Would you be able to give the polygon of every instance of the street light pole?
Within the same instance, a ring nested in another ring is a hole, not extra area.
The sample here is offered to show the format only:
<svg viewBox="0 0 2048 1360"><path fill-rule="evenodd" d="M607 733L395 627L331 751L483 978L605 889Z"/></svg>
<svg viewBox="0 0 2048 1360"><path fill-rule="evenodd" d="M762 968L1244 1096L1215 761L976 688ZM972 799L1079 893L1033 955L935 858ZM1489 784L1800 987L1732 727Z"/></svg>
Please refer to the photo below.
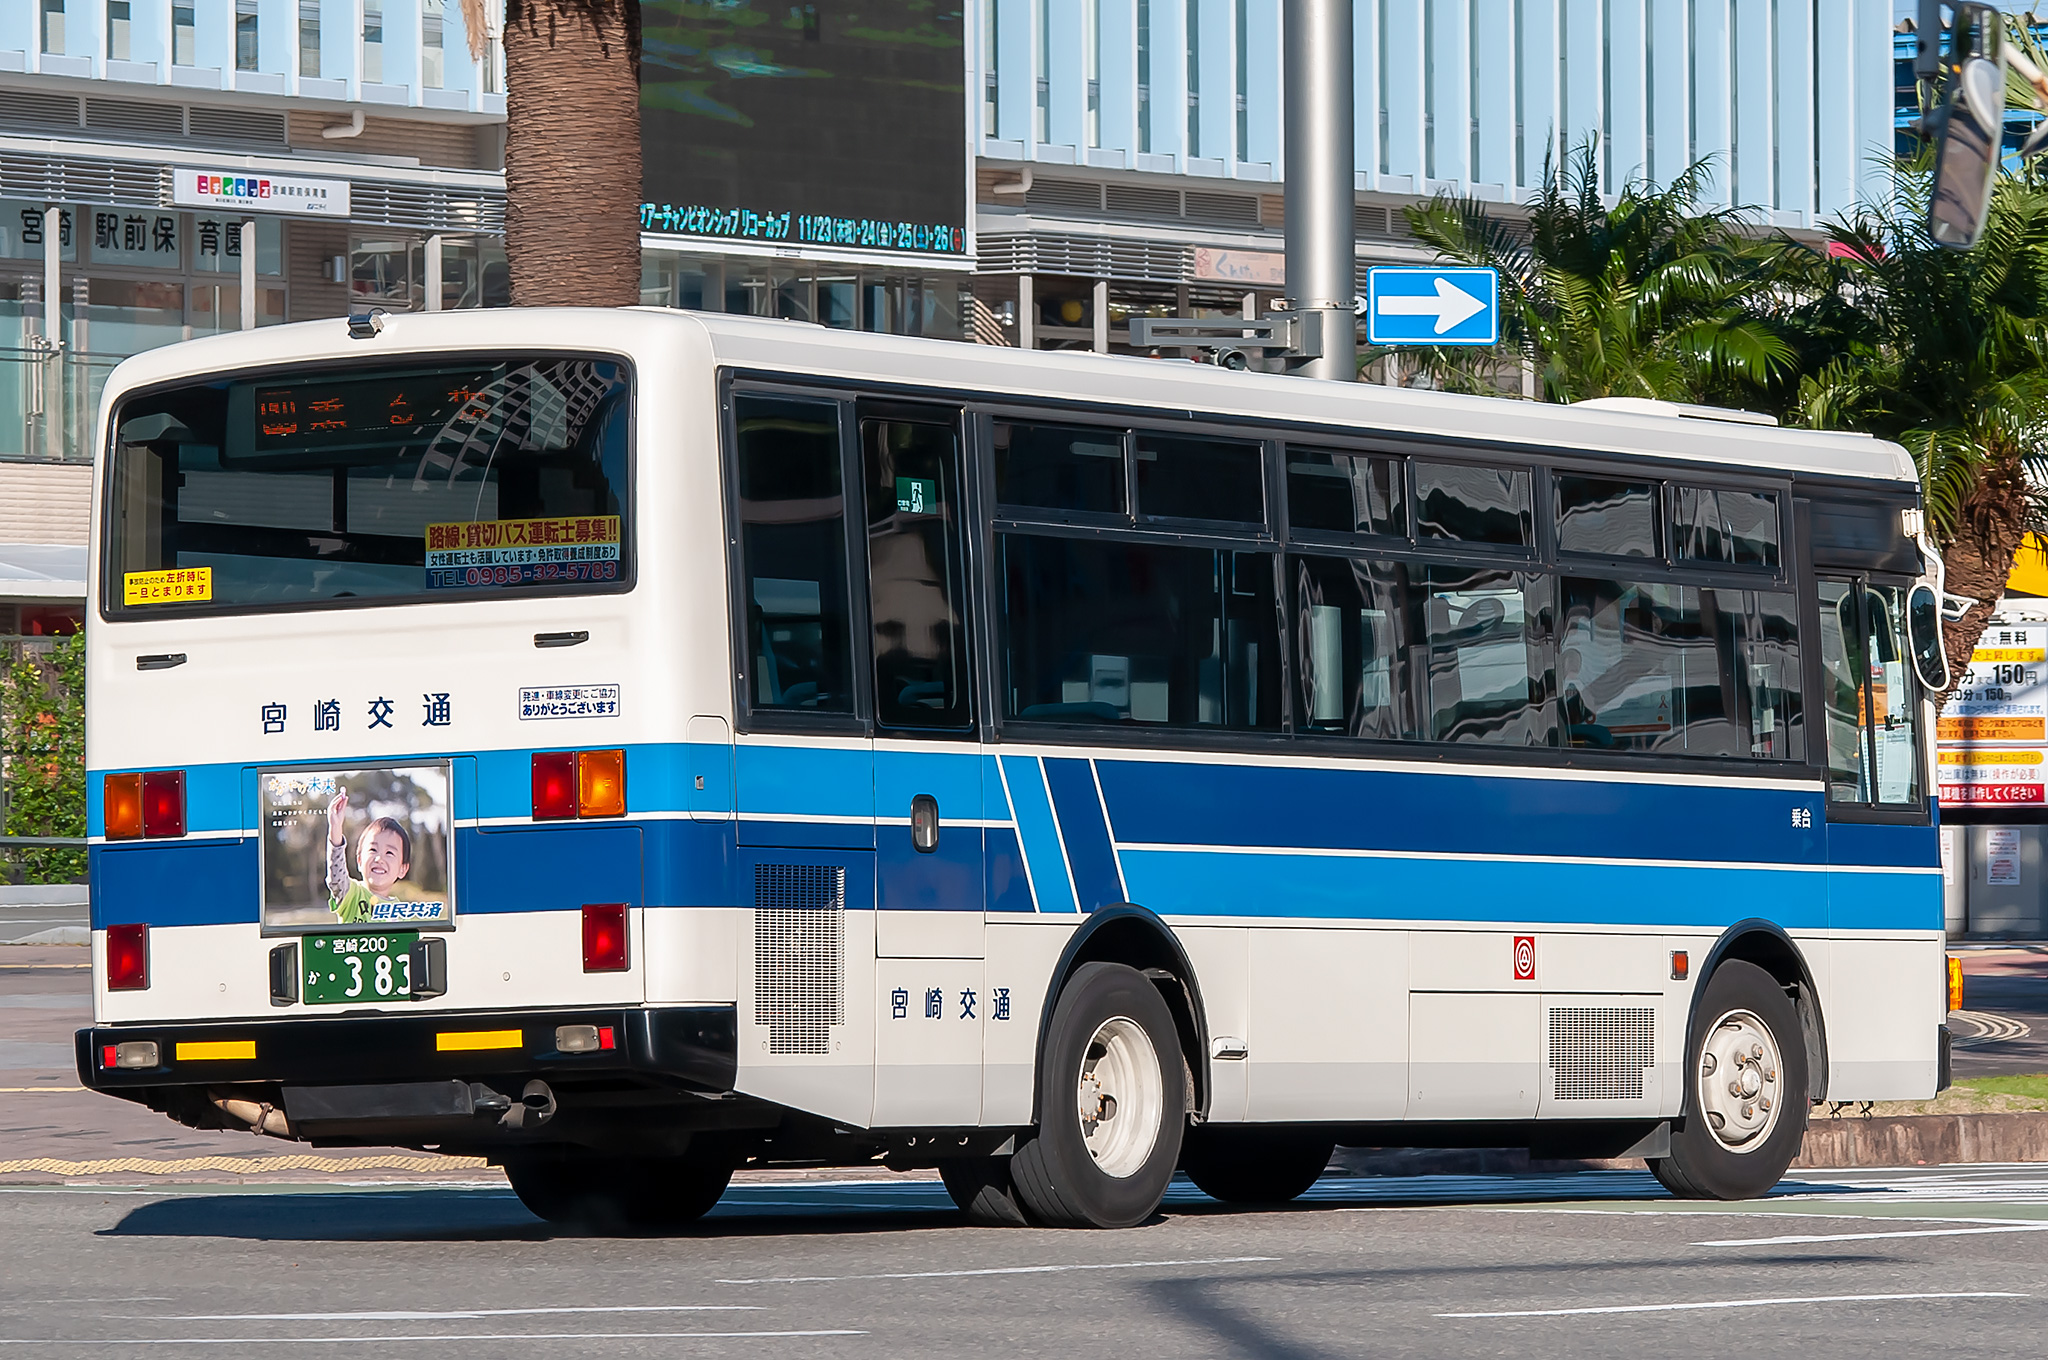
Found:
<svg viewBox="0 0 2048 1360"><path fill-rule="evenodd" d="M1302 346L1315 356L1296 361L1301 375L1355 382L1357 343L1355 311L1353 7L1351 0L1284 0L1285 267L1287 292L1293 309L1301 316L1306 339L1320 333L1320 343Z"/></svg>

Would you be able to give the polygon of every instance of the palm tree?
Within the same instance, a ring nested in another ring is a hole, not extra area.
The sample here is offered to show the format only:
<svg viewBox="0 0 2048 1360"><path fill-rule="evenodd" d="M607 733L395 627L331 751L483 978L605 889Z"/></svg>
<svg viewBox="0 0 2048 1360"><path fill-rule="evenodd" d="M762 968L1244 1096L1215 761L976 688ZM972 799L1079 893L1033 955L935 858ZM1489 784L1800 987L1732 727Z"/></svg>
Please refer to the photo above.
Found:
<svg viewBox="0 0 2048 1360"><path fill-rule="evenodd" d="M1534 369L1540 398L1559 403L1613 395L1701 402L1771 381L1791 367L1794 351L1752 305L1769 287L1760 252L1741 232L1742 214L1732 209L1702 211L1699 203L1711 178L1709 162L1694 163L1661 190L1640 179L1625 183L1610 206L1602 197L1594 138L1571 150L1561 171L1546 157L1542 188L1525 221L1506 217L1478 200L1441 195L1425 207L1405 209L1413 235L1448 260L1496 268L1500 276L1502 344L1493 350L1405 349L1400 357L1447 387L1493 392L1502 370L1518 365ZM1362 356L1368 364L1392 353L1378 349Z"/></svg>
<svg viewBox="0 0 2048 1360"><path fill-rule="evenodd" d="M1900 167L1891 204L1871 204L1831 227L1825 252L1783 242L1784 278L1807 299L1789 320L1803 347L1817 360L1799 384L1793 413L1812 427L1859 430L1897 441L1910 450L1918 469L1932 535L1944 559L1948 592L1976 601L1945 634L1951 673L1960 677L1999 598L2026 533L2048 526L2041 486L2048 469L2048 191L2026 174L2004 174L1996 186L1984 235L1974 251L1956 252L1935 245L1922 226L1931 179L1925 163Z"/></svg>
<svg viewBox="0 0 2048 1360"><path fill-rule="evenodd" d="M631 305L639 302L641 169L638 90L641 23L640 0L505 0L507 256L514 305ZM485 56L485 0L461 0L473 56Z"/></svg>

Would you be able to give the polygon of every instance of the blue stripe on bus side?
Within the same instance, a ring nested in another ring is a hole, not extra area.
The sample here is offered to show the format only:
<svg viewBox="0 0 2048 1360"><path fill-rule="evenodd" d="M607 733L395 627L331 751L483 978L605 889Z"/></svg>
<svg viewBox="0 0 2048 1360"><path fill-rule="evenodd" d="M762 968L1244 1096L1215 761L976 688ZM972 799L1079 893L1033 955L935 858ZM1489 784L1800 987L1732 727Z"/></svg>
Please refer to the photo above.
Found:
<svg viewBox="0 0 2048 1360"><path fill-rule="evenodd" d="M1090 760L1048 757L1043 760L1047 785L1052 797L1081 909L1088 911L1125 900L1123 884Z"/></svg>
<svg viewBox="0 0 2048 1360"><path fill-rule="evenodd" d="M1397 850L1417 853L1525 855L1819 864L1825 860L1821 792L1499 775L1100 759L1096 761L1118 843ZM1794 826L1793 809L1809 811L1811 827Z"/></svg>
<svg viewBox="0 0 2048 1360"><path fill-rule="evenodd" d="M1718 927L1756 916L1790 929L1826 929L1831 893L1852 901L1856 929L1938 929L1943 921L1940 879L1925 874L1832 874L1763 868L1469 860L1454 857L1394 858L1126 849L1122 856L1133 899L1164 916L1230 916L1419 921Z"/></svg>
<svg viewBox="0 0 2048 1360"><path fill-rule="evenodd" d="M1044 784L1039 762L1035 757L1003 756L1001 762L1039 911L1072 912L1079 909L1075 902L1057 827Z"/></svg>

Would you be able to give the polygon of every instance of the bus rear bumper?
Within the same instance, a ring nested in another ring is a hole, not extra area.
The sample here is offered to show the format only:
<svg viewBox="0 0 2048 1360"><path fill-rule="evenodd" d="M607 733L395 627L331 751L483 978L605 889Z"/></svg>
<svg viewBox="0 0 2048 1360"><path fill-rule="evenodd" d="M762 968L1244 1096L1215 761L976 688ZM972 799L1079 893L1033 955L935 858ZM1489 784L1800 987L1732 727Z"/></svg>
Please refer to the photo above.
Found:
<svg viewBox="0 0 2048 1360"><path fill-rule="evenodd" d="M85 1088L153 1104L152 1095L168 1089L256 1084L326 1087L352 1085L538 1078L554 1083L629 1081L710 1093L731 1092L737 1069L736 1008L727 1005L315 1017L254 1021L95 1026L76 1032L77 1072ZM145 1045L155 1045L154 1065L122 1066L151 1056ZM563 1048L594 1039L597 1046L574 1051Z"/></svg>

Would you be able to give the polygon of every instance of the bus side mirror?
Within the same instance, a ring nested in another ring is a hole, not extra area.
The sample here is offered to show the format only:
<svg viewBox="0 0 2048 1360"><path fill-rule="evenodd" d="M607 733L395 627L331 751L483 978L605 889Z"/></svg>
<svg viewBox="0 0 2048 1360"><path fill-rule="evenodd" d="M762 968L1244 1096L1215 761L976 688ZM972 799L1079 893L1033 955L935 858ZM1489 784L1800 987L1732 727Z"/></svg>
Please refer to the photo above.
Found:
<svg viewBox="0 0 2048 1360"><path fill-rule="evenodd" d="M1939 599L1931 586L1917 585L1909 593L1906 612L1908 640L1916 670L1922 682L1931 693L1938 695L1947 689L1950 677L1942 636Z"/></svg>
<svg viewBox="0 0 2048 1360"><path fill-rule="evenodd" d="M1936 143L1932 192L1928 206L1927 232L1939 245L1956 250L1969 250L1977 244L1988 216L1994 180L2001 162L2005 106L2005 71L2000 52L2003 19L1994 6L1978 3L1957 4L1950 49L1960 59L1951 78L1947 102L1932 118Z"/></svg>

